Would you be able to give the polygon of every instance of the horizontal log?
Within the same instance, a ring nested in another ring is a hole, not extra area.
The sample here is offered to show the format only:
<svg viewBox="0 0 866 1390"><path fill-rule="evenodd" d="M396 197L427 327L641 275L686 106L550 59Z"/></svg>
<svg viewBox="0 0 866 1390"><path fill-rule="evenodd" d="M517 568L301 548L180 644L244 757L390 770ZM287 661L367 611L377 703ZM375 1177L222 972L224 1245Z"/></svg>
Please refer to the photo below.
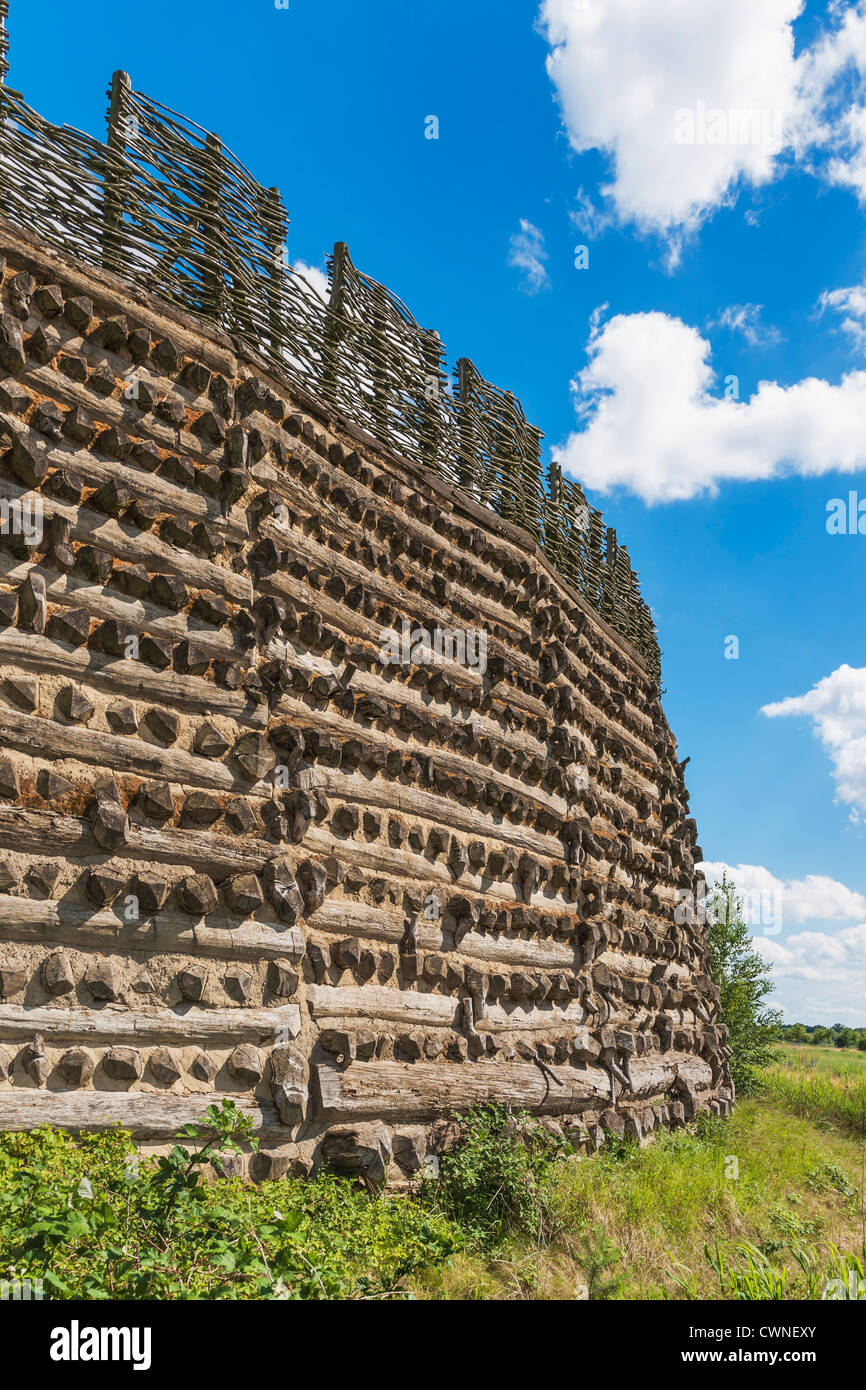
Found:
<svg viewBox="0 0 866 1390"><path fill-rule="evenodd" d="M558 840L471 807L466 807L446 796L381 778L371 778L317 766L302 773L297 781L306 789L320 789L328 795L400 814L415 816L438 825L444 824L477 838L484 837L560 862L565 861L565 850ZM487 768L463 761L462 774L493 781L503 787L507 786L564 818L568 811L563 799L544 796L535 789ZM424 752L423 745L404 745L391 739L391 746L402 752ZM434 760L439 761L439 749L432 752Z"/></svg>
<svg viewBox="0 0 866 1390"><path fill-rule="evenodd" d="M173 641L190 640L211 652L215 658L239 660L244 654L244 648L234 645L230 632L190 620L186 614L166 614L165 610L149 602L131 598L107 587L82 580L71 574L58 574L43 564L19 563L6 553L0 552L0 577L15 588L30 574L40 575L45 580L47 602L58 606L85 610L100 621L112 619L133 630L165 636Z"/></svg>
<svg viewBox="0 0 866 1390"><path fill-rule="evenodd" d="M326 900L322 905L307 921L308 927L322 932L344 936L352 934L364 938L394 943L403 940L406 928L405 914L371 906L354 900ZM442 933L436 931L436 938L441 946ZM419 926L419 943L421 930Z"/></svg>
<svg viewBox="0 0 866 1390"><path fill-rule="evenodd" d="M408 685L395 681L387 681L373 670L358 670L353 677L352 688L356 694L377 696L400 708L406 707L422 715L448 719L456 727L471 726L478 734L517 752L527 752L542 759L547 757L546 744L523 730L507 729L492 716L474 711L470 714L453 710L450 705L430 698ZM356 721L342 718L333 710L313 710L304 702L284 693L276 707L276 714L288 717L299 716L315 726L357 737L359 725ZM325 658L302 652L281 640L271 644L268 655L284 659L316 674L339 678L343 668ZM364 737L373 740L380 736L374 728L364 728ZM478 775L480 764L472 764L476 770L472 775Z"/></svg>
<svg viewBox="0 0 866 1390"><path fill-rule="evenodd" d="M459 1028L463 1025L460 1001L452 997L377 986L347 987L308 985L306 993L308 1009L319 1026L326 1026L326 1021L341 1018L379 1025L387 1023L403 1023L408 1027ZM542 1032L564 1036L572 1029L586 1023L588 1016L580 1004L575 1002L560 1010L557 1006L525 1008L517 1004L508 1007L497 1004L487 1004L475 1021L476 1030L489 1033ZM624 1009L611 1014L610 1022L637 1023L638 1018ZM650 1016L644 1011L644 1020Z"/></svg>
<svg viewBox="0 0 866 1390"><path fill-rule="evenodd" d="M599 963L603 963L617 977L625 976L640 977L648 980L658 962L648 957L631 955L607 948L596 958ZM674 983L690 979L690 972L687 967L677 962L666 962L665 978Z"/></svg>
<svg viewBox="0 0 866 1390"><path fill-rule="evenodd" d="M632 1085L629 1095L634 1098L647 1099L661 1094L677 1080L696 1092L707 1091L712 1085L712 1070L709 1064L698 1054L677 1051L663 1054L654 1054L630 1061L630 1074Z"/></svg>
<svg viewBox="0 0 866 1390"><path fill-rule="evenodd" d="M86 728L62 725L51 719L27 714L0 705L0 743L49 761L68 759L118 771L136 773L141 776L196 787L266 799L273 794L269 783L261 782L253 786L228 765L171 748L163 748L132 737L124 737Z"/></svg>
<svg viewBox="0 0 866 1390"><path fill-rule="evenodd" d="M182 1045L213 1043L219 1039L253 1039L273 1041L278 1032L286 1031L294 1038L300 1031L300 1006L292 1003L275 1009L224 1009L202 1010L191 1007L183 1014L167 1008L133 1011L116 1006L108 1006L102 1009L34 1007L5 1004L0 1006L0 1039L24 1039L40 1032L51 1045L59 1040L150 1043L170 1040Z"/></svg>
<svg viewBox="0 0 866 1390"><path fill-rule="evenodd" d="M354 987L340 987L308 985L306 993L307 1004L312 1016L320 1026L327 1020L334 1018L354 1018L377 1024L385 1022L402 1023L408 1026L455 1027L460 1013L460 1001L446 996L420 993L378 986Z"/></svg>
<svg viewBox="0 0 866 1390"><path fill-rule="evenodd" d="M457 893L486 897L489 905L497 901L507 907L522 901L511 882L502 880L493 883L467 870L456 882L445 860L429 860L424 856L375 842L367 843L338 837L320 826L311 826L303 842L304 851L316 855L335 856L339 859L372 873L389 876L397 880L408 879L434 887L447 887ZM540 892L533 894L529 905L542 911L575 915L575 906L560 895L549 897Z"/></svg>
<svg viewBox="0 0 866 1390"><path fill-rule="evenodd" d="M395 629L388 628L288 575L278 572L262 580L258 587L264 592L287 598L296 606L315 608L326 623L337 628L347 636L366 642L378 653L385 641L401 634ZM429 614L421 611L436 606L427 604L416 594L409 594L398 586L381 580L376 571L362 570L359 576L347 575L348 582L362 583L366 589L410 615L413 626L425 624L453 628L456 620L454 614L439 608ZM484 682L481 673L431 652L430 668L442 670L453 680L467 688L480 688ZM290 541L293 551L316 550L306 556L312 564L328 563L325 557L334 553L310 546L309 538L295 531L289 532L272 526L271 534L276 544Z"/></svg>
<svg viewBox="0 0 866 1390"><path fill-rule="evenodd" d="M64 405L79 406L96 422L115 426L124 433L129 433L129 417L124 397L95 397L88 383L79 383L47 364L38 366L30 360L23 376L25 382ZM205 451L201 439L182 426L180 430L151 412L137 417L133 436L152 442L172 455L181 454L201 462L213 462L211 453ZM61 318L54 324L63 350L77 352L85 351L89 361L108 365L117 378L130 376L130 363L103 345L97 347L85 340ZM151 364L137 363L135 369L135 378L156 393L158 399L166 399L175 389L175 383L168 377L159 375Z"/></svg>
<svg viewBox="0 0 866 1390"><path fill-rule="evenodd" d="M173 829L168 831L130 826L123 850L115 858L120 861L146 862L152 860L189 866L218 878L244 872L258 872L274 855L276 847L261 840L228 836L200 830ZM91 835L88 822L77 818L0 804L0 841L6 848L41 856L62 854L80 860L82 868L92 862L103 864L107 857Z"/></svg>
<svg viewBox="0 0 866 1390"><path fill-rule="evenodd" d="M575 950L567 944L544 940L529 940L469 932L460 940L459 953L487 963L527 967L532 969L568 972L575 970Z"/></svg>
<svg viewBox="0 0 866 1390"><path fill-rule="evenodd" d="M606 1100L610 1093L610 1077L599 1069L549 1068L529 1063L480 1062L456 1064L378 1062L353 1064L341 1071L320 1064L312 1068L318 1105L314 1118L329 1122L358 1121L376 1118L410 1121L430 1120L481 1105L497 1102L538 1113L573 1113Z"/></svg>
<svg viewBox="0 0 866 1390"><path fill-rule="evenodd" d="M417 944L421 950L433 952L448 951L448 957L458 963L468 958L489 963L522 966L540 970L571 971L575 966L575 952L571 946L553 941L530 940L468 932L461 939L458 947L452 951L446 946L443 931L434 925L422 921L418 923ZM406 933L406 914L388 911L357 902L339 900L325 903L307 922L308 927L325 933L342 935L353 934L363 938L399 944Z"/></svg>
<svg viewBox="0 0 866 1390"><path fill-rule="evenodd" d="M205 954L219 959L255 961L263 957L301 958L306 950L303 935L299 928L227 917L221 914L208 916L206 921L191 925L189 916L170 911L164 911L138 924L127 923L106 908L98 910L65 902L43 901L0 895L0 935L9 940L72 944L114 951L146 951L152 954Z"/></svg>
<svg viewBox="0 0 866 1390"><path fill-rule="evenodd" d="M555 1007L525 1009L517 1005L508 1008L498 1004L488 1004L476 1020L476 1027L479 1032L500 1033L529 1031L554 1033L560 1036L566 1035L570 1028L577 1027L586 1022L588 1015L579 1003L571 1003L563 1009Z"/></svg>
<svg viewBox="0 0 866 1390"><path fill-rule="evenodd" d="M110 518L100 520L101 514L88 508L65 504L15 483L10 479L3 479L3 490L11 499L28 497L41 499L44 518L63 517L70 522L70 540L96 546L129 563L143 565L151 571L177 575L194 588L216 593L237 603L250 605L253 594L252 582L248 577L194 556L173 546L154 535Z"/></svg>
<svg viewBox="0 0 866 1390"><path fill-rule="evenodd" d="M74 651L43 636L8 628L0 633L0 663L13 664L34 672L47 672L135 699L171 705L178 712L224 715L245 726L259 727L267 723L267 706L252 705L245 695L226 690L200 678L164 671L157 671L138 661L121 660L81 650Z"/></svg>
<svg viewBox="0 0 866 1390"><path fill-rule="evenodd" d="M183 1097L142 1092L54 1092L34 1089L0 1093L0 1129L8 1131L29 1130L45 1124L71 1133L96 1132L119 1125L137 1141L154 1140L168 1141L184 1127L205 1117L208 1106L223 1097L210 1094ZM273 1103L232 1093L229 1097L241 1112L253 1118L253 1134L258 1137L268 1134L285 1138L286 1133Z"/></svg>
<svg viewBox="0 0 866 1390"><path fill-rule="evenodd" d="M568 1114L611 1102L611 1076L601 1067L549 1067L541 1064L481 1062L453 1066L448 1064L380 1062L352 1064L341 1070L319 1064L312 1068L318 1105L316 1118L327 1122L354 1121L376 1118L395 1120L429 1120L493 1101L540 1114ZM671 1052L661 1060L639 1059L631 1063L632 1089L626 1095L630 1101L649 1098L671 1086L678 1075L699 1091L711 1085L711 1070L704 1061L689 1054Z"/></svg>
<svg viewBox="0 0 866 1390"><path fill-rule="evenodd" d="M75 447L64 440L48 444L37 431L25 425L15 416L0 411L0 425L5 425L8 431L26 442L30 449L44 453L52 466L76 474L88 485L98 486L110 480L127 488L139 499L156 503L164 513L206 522L226 540L241 543L248 538L249 529L245 515L237 509L230 520L225 517L218 501L171 482L159 475L126 465L115 459L100 459L98 453ZM51 369L43 369L50 377L49 384L55 399L60 396L92 415L93 399L90 394ZM178 453L177 433L166 426L159 446ZM129 427L122 410L116 408L102 413L113 416L107 423L116 425L125 433ZM184 453L199 453L201 447L195 436L187 434L191 447ZM57 390L65 382L71 390Z"/></svg>

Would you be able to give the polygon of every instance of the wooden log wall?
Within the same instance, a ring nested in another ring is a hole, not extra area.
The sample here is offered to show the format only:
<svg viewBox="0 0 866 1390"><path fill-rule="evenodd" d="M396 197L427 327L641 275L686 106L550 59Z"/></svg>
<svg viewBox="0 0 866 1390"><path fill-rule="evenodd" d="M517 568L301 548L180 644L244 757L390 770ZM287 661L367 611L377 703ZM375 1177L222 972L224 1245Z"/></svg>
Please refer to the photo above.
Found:
<svg viewBox="0 0 866 1390"><path fill-rule="evenodd" d="M687 1120L703 1107L726 1114L734 1098L703 927L684 918L678 900L694 891L700 851L675 744L642 658L557 575L530 536L378 445L344 418L276 382L229 338L0 224L0 1126L17 1129L48 1121L80 1130L123 1121L143 1143L160 1143L214 1100L230 1095L252 1114L263 1143L255 1173L305 1172L324 1157L368 1174L393 1158L392 1172L410 1177L446 1139L452 1112L489 1099L529 1109L588 1146ZM383 634L411 626L486 632L486 670L443 659L407 666L382 663ZM40 538L24 533L21 516L40 520Z"/></svg>

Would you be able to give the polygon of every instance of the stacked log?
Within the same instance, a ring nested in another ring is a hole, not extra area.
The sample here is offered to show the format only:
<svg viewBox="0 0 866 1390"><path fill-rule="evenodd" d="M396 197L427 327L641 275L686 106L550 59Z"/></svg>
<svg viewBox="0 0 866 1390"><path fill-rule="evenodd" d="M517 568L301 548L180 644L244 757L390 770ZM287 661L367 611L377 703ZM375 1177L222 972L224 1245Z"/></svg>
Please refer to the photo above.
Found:
<svg viewBox="0 0 866 1390"><path fill-rule="evenodd" d="M559 577L529 537L269 373L218 331L2 227L0 234L0 843L0 1121L8 1129L49 1122L78 1130L123 1121L142 1142L158 1142L223 1095L252 1112L264 1146L256 1172L306 1171L323 1156L416 1173L446 1117L479 1102L497 1101L547 1116L589 1145L730 1109L733 1093L704 929L691 912L701 854L675 743L643 659ZM485 660L384 660L389 638L407 631L483 633Z"/></svg>

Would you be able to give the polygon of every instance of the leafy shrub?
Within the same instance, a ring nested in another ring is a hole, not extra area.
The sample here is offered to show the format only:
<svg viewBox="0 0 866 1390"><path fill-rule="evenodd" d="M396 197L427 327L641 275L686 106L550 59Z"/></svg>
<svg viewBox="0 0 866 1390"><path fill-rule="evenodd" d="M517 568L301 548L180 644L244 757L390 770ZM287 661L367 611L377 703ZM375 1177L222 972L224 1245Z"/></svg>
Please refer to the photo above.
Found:
<svg viewBox="0 0 866 1390"><path fill-rule="evenodd" d="M327 1177L307 1183L284 1180L251 1187L236 1179L202 1180L206 1163L220 1170L220 1155L249 1142L248 1121L228 1100L178 1136L197 1145L179 1145L158 1161L139 1158L128 1134L119 1130L77 1137L45 1127L28 1133L0 1132L0 1279L42 1279L46 1297L64 1299L345 1299L405 1295L400 1286L407 1275L447 1260L457 1243L446 1218L413 1201L369 1195L350 1181Z"/></svg>
<svg viewBox="0 0 866 1390"><path fill-rule="evenodd" d="M770 1231L761 1241L761 1248L765 1256L771 1257L806 1240L814 1240L820 1235L823 1223L820 1217L804 1218L780 1205L770 1208L768 1215Z"/></svg>
<svg viewBox="0 0 866 1390"><path fill-rule="evenodd" d="M743 920L742 903L733 884L724 875L707 899L711 974L720 991L720 1005L722 1018L729 1031L728 1043L731 1049L730 1070L738 1094L742 1096L758 1091L764 1085L763 1074L780 1055L775 1045L779 1037L783 1018L781 1011L766 1007L764 1002L774 989L770 968L765 960L751 948L752 932Z"/></svg>
<svg viewBox="0 0 866 1390"><path fill-rule="evenodd" d="M613 1163L624 1163L633 1158L639 1151L639 1145L634 1138L619 1138L616 1134L607 1134L604 1149L604 1155L606 1160Z"/></svg>
<svg viewBox="0 0 866 1390"><path fill-rule="evenodd" d="M569 1146L553 1138L545 1128L523 1113L512 1113L499 1103L474 1108L460 1120L460 1136L454 1148L441 1157L438 1181L424 1185L424 1200L462 1227L472 1242L487 1246L497 1245L508 1235L522 1234L537 1237L541 1235L548 1210L546 1179L550 1163Z"/></svg>

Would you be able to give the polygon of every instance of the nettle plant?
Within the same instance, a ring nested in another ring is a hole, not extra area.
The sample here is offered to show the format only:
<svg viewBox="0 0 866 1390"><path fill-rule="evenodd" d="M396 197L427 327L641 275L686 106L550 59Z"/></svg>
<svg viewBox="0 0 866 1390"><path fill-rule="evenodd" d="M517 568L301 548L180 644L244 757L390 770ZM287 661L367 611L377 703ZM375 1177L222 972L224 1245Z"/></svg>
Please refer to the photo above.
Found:
<svg viewBox="0 0 866 1390"><path fill-rule="evenodd" d="M216 1104L209 1106L205 1119L183 1126L177 1137L199 1142L199 1147L192 1152L181 1145L175 1145L168 1156L160 1157L152 1181L155 1188L175 1200L194 1193L201 1183L205 1165L211 1164L220 1177L227 1177L222 1156L232 1153L241 1153L243 1143L256 1152L259 1141L252 1137L253 1117L242 1114L231 1100L224 1099L220 1107Z"/></svg>

